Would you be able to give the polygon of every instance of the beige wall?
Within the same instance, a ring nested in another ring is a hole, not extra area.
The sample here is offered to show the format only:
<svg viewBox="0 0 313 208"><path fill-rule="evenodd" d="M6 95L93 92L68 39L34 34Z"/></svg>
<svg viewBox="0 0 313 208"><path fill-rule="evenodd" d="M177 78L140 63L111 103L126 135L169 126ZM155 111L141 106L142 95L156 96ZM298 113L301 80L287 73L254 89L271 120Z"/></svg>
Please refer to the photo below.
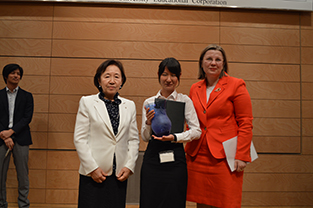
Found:
<svg viewBox="0 0 313 208"><path fill-rule="evenodd" d="M108 58L119 58L126 68L127 82L119 94L135 101L137 108L137 123L141 126L141 108L144 99L155 94L159 88L156 73L159 62L166 57L176 57L182 64L182 79L178 91L187 94L192 83L197 82L197 60L202 49L210 43L222 44L227 53L231 75L245 80L252 99L254 119L254 142L260 158L248 166L244 179L243 207L271 206L288 207L294 206L313 207L313 55L313 12L276 11L272 10L224 9L203 8L112 5L108 4L86 4L46 3L26 4L0 3L0 68L11 61L21 65L26 71L20 86L33 93L35 101L35 112L31 126L34 143L31 147L29 164L30 168L30 199L32 203L76 204L77 198L79 161L72 141L75 119L79 98L83 95L93 94L98 91L93 85L93 76L98 65ZM16 175L12 162L8 178L8 198L10 202L16 201L17 189ZM145 150L145 144L141 142L141 151ZM4 83L0 81L0 88L5 87Z"/></svg>

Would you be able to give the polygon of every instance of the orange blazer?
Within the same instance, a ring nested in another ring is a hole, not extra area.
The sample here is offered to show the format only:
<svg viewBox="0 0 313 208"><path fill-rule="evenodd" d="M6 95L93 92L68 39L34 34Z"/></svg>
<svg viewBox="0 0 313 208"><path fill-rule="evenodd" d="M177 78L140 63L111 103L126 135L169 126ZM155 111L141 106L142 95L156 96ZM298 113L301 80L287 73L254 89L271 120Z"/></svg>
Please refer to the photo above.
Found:
<svg viewBox="0 0 313 208"><path fill-rule="evenodd" d="M226 157L225 154L222 143L223 142L238 135L236 159L248 162L251 162L250 153L250 148L252 137L252 122L253 118L252 113L252 108L250 96L246 88L245 82L243 80L228 76L224 76L217 83L211 94L208 102L207 103L206 86L206 80L199 81L191 86L190 93L190 97L192 100L198 116L202 133L200 139L187 143L185 150L187 154L193 157L197 154L203 140L206 139L209 148L213 156L220 159Z"/></svg>

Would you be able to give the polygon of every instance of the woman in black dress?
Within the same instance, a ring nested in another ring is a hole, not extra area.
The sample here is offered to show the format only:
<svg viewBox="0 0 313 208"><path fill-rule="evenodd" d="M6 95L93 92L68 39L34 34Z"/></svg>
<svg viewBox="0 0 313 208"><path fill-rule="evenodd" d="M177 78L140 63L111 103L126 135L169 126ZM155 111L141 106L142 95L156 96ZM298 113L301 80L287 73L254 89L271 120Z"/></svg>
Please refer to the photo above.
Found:
<svg viewBox="0 0 313 208"><path fill-rule="evenodd" d="M192 101L188 96L181 93L177 93L176 88L179 84L181 69L179 62L174 58L166 58L159 64L158 77L161 89L156 95L145 100L143 105L142 120L141 134L143 141L149 142L145 153L141 170L140 199L140 208L185 208L186 202L187 176L187 169L183 142L191 141L200 137L201 132L198 120ZM151 122L156 112L145 107L149 104L154 103L155 98L182 102L185 103L184 117L189 129L183 132L160 136L156 136L151 127Z"/></svg>

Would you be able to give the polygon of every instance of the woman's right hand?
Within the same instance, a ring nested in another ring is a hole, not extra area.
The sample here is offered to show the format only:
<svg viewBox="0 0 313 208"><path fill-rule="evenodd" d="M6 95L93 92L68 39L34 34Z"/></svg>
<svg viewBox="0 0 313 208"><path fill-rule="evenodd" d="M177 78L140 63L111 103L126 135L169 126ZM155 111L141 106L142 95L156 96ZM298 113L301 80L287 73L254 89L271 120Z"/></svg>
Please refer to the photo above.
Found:
<svg viewBox="0 0 313 208"><path fill-rule="evenodd" d="M106 181L106 176L107 176L104 172L99 166L98 168L91 172L90 174L93 180L98 183L102 183L105 179Z"/></svg>
<svg viewBox="0 0 313 208"><path fill-rule="evenodd" d="M155 114L155 111L153 110L150 111L150 108L148 108L144 107L146 111L146 119L147 117L146 123L147 125L151 125L151 122Z"/></svg>

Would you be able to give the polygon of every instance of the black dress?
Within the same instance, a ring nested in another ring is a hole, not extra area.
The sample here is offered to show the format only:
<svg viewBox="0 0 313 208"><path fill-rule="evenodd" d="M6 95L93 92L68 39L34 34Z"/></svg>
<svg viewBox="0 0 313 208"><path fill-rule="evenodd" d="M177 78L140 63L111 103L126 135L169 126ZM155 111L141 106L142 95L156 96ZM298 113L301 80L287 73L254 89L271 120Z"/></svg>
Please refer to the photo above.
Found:
<svg viewBox="0 0 313 208"><path fill-rule="evenodd" d="M187 176L187 169L184 148L182 143L163 142L152 138L149 143L145 152L141 169L140 199L140 208L185 208L186 204ZM160 163L159 153L163 151L167 151L173 149L175 161L173 162Z"/></svg>

